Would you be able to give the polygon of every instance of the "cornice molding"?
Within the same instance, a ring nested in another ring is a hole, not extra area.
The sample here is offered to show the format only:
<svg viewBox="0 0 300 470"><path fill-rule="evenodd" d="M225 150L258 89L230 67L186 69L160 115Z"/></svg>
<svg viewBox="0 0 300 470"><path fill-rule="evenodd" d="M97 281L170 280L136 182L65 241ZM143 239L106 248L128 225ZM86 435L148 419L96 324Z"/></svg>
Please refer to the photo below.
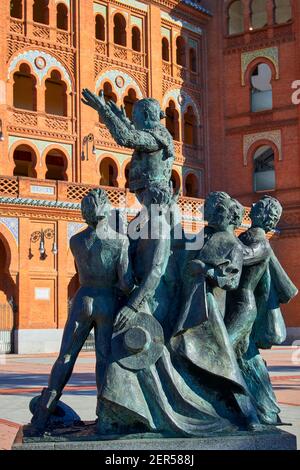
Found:
<svg viewBox="0 0 300 470"><path fill-rule="evenodd" d="M239 127L226 128L225 133L226 136L231 135L250 133L260 132L271 131L275 128L283 128L289 126L298 126L299 121L296 117L292 119L275 121L268 123L262 121L260 125L256 124L251 124Z"/></svg>

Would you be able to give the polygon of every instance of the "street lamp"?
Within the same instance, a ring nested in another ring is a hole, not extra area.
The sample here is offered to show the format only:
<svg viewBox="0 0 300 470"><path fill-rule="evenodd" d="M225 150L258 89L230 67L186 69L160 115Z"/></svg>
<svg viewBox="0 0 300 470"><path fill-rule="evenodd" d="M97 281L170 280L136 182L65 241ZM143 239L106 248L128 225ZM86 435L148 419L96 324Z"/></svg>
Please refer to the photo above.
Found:
<svg viewBox="0 0 300 470"><path fill-rule="evenodd" d="M29 258L31 259L33 256L31 249L31 243L37 243L39 240L39 246L40 260L45 260L47 257L45 245L45 239L53 239L52 250L51 250L54 256L56 256L58 252L58 250L55 235L55 231L52 229L47 229L45 230L41 229L41 231L36 231L31 234L30 239Z"/></svg>
<svg viewBox="0 0 300 470"><path fill-rule="evenodd" d="M88 156L89 152L89 144L91 141L93 145L92 148L92 154L95 155L96 155L95 138L93 134L91 132L90 134L84 137L82 142L82 146L81 159L82 161L86 160L84 159L89 160ZM85 147L86 148L86 159L85 157Z"/></svg>

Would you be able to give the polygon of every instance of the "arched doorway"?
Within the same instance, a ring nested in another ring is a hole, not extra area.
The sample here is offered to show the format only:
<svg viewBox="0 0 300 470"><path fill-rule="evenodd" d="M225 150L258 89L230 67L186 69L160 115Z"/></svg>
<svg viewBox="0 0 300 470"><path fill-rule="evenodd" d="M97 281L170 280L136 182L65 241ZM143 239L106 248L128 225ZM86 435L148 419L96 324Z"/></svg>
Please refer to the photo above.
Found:
<svg viewBox="0 0 300 470"><path fill-rule="evenodd" d="M106 186L117 187L118 187L117 179L118 175L118 171L116 163L110 158L109 157L105 157L101 162L100 167L100 185Z"/></svg>
<svg viewBox="0 0 300 470"><path fill-rule="evenodd" d="M190 145L196 146L197 144L197 120L194 112L192 107L190 105L187 109L186 113L184 115L184 143Z"/></svg>
<svg viewBox="0 0 300 470"><path fill-rule="evenodd" d="M129 89L128 93L124 98L124 106L126 113L127 117L131 120L132 120L132 116L134 103L138 100L136 95L136 91L133 89Z"/></svg>
<svg viewBox="0 0 300 470"><path fill-rule="evenodd" d="M114 17L114 43L118 45L125 46L126 46L127 41L126 40L126 21L123 15L119 13L117 13Z"/></svg>
<svg viewBox="0 0 300 470"><path fill-rule="evenodd" d="M168 39L164 37L162 40L162 59L165 61L169 62L170 58L170 52L169 43Z"/></svg>
<svg viewBox="0 0 300 470"><path fill-rule="evenodd" d="M138 27L134 26L132 29L132 48L134 51L141 52L141 35L140 31Z"/></svg>
<svg viewBox="0 0 300 470"><path fill-rule="evenodd" d="M20 65L20 66L18 71L14 73L13 78L13 106L16 108L31 111L35 111L36 109L37 94L36 87L36 79L31 73L30 67L24 63Z"/></svg>
<svg viewBox="0 0 300 470"><path fill-rule="evenodd" d="M13 172L13 176L21 176L34 178L38 177L35 169L36 163L36 157L35 153L31 147L27 145L20 145L14 150L13 157L14 162L15 166Z"/></svg>
<svg viewBox="0 0 300 470"><path fill-rule="evenodd" d="M10 266L11 254L8 243L0 233L0 354L13 353L13 339L14 317L14 313L16 310L16 286L10 274L9 267Z"/></svg>
<svg viewBox="0 0 300 470"><path fill-rule="evenodd" d="M105 82L103 86L103 91L104 97L106 102L110 101L110 100L115 102L116 104L117 102L117 96L113 91L113 90L112 86L110 82Z"/></svg>
<svg viewBox="0 0 300 470"><path fill-rule="evenodd" d="M190 48L189 53L189 65L191 72L196 73L197 71L197 56L195 48Z"/></svg>
<svg viewBox="0 0 300 470"><path fill-rule="evenodd" d="M11 0L10 5L10 16L14 18L21 19L23 18L23 4L22 0Z"/></svg>
<svg viewBox="0 0 300 470"><path fill-rule="evenodd" d="M60 2L57 6L57 28L66 31L68 31L68 8L65 4L61 3Z"/></svg>
<svg viewBox="0 0 300 470"><path fill-rule="evenodd" d="M181 182L180 181L180 177L176 170L172 170L171 180L173 188L174 193L176 193L180 191Z"/></svg>
<svg viewBox="0 0 300 470"><path fill-rule="evenodd" d="M105 41L105 21L103 16L99 14L95 16L95 35L96 39L101 41Z"/></svg>
<svg viewBox="0 0 300 470"><path fill-rule="evenodd" d="M34 0L33 7L33 21L39 23L47 25L49 25L49 0Z"/></svg>
<svg viewBox="0 0 300 470"><path fill-rule="evenodd" d="M186 64L186 50L185 41L183 37L182 36L178 36L176 39L176 63L181 66L185 66Z"/></svg>
<svg viewBox="0 0 300 470"><path fill-rule="evenodd" d="M103 85L103 91L105 102L112 101L115 103L117 103L117 95L113 92L113 88L110 82L105 82ZM103 121L100 115L99 116L99 122L103 124ZM100 95L101 89L99 92L99 96Z"/></svg>
<svg viewBox="0 0 300 470"><path fill-rule="evenodd" d="M60 72L53 70L50 77L46 80L45 85L45 110L47 114L62 116L67 116L67 86L61 78Z"/></svg>
<svg viewBox="0 0 300 470"><path fill-rule="evenodd" d="M175 104L173 100L172 99L169 103L168 107L166 109L166 127L172 136L174 140L179 141L179 114L176 108Z"/></svg>
<svg viewBox="0 0 300 470"><path fill-rule="evenodd" d="M67 176L66 172L68 163L66 158L64 154L59 150L53 150L47 152L45 163L46 163L47 171L45 177L46 179L53 180L67 181Z"/></svg>
<svg viewBox="0 0 300 470"><path fill-rule="evenodd" d="M129 178L130 166L130 162L128 162L126 166L124 171L125 179L125 188L129 188Z"/></svg>
<svg viewBox="0 0 300 470"><path fill-rule="evenodd" d="M196 175L192 173L191 173L187 175L185 182L185 196L188 197L194 198L198 197L199 190L198 179Z"/></svg>

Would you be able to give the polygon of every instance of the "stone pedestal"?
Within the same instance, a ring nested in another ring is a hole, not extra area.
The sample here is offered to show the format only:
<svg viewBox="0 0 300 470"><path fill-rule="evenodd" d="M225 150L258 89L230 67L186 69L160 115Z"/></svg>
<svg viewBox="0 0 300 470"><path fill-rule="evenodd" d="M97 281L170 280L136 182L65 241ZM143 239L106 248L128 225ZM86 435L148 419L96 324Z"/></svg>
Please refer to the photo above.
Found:
<svg viewBox="0 0 300 470"><path fill-rule="evenodd" d="M17 436L12 450L98 450L109 451L113 450L126 451L130 450L179 451L224 450L297 450L296 436L274 427L258 432L239 431L229 434L216 435L198 438L180 438L160 436L156 434L146 434L128 435L121 438L116 436L100 436L96 434L95 422L91 423L85 422L69 428L58 428L47 434L42 437L30 437L28 434L28 425L21 428Z"/></svg>

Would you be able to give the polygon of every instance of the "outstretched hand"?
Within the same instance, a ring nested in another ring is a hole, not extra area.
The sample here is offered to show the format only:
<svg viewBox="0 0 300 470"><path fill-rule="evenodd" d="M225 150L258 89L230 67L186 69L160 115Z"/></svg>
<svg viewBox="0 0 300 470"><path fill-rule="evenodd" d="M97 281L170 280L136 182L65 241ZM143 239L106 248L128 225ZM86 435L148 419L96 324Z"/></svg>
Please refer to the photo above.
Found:
<svg viewBox="0 0 300 470"><path fill-rule="evenodd" d="M107 104L111 110L116 115L120 118L123 119L127 119L126 112L123 106L122 105L120 109L115 102L111 100L109 100Z"/></svg>
<svg viewBox="0 0 300 470"><path fill-rule="evenodd" d="M110 100L106 103L106 104L115 115L116 116L124 123L125 123L128 128L132 128L134 126L128 117L127 118L126 111L123 105L119 108L114 101Z"/></svg>
<svg viewBox="0 0 300 470"><path fill-rule="evenodd" d="M135 316L136 316L137 312L131 308L127 306L126 306L121 309L116 318L114 324L114 332L117 332L121 330L125 327L128 322L134 320Z"/></svg>
<svg viewBox="0 0 300 470"><path fill-rule="evenodd" d="M105 108L106 104L104 97L104 95L103 90L100 91L100 95L98 96L87 89L83 89L82 92L82 97L84 97L80 100L86 105L91 107L100 113L103 108Z"/></svg>

